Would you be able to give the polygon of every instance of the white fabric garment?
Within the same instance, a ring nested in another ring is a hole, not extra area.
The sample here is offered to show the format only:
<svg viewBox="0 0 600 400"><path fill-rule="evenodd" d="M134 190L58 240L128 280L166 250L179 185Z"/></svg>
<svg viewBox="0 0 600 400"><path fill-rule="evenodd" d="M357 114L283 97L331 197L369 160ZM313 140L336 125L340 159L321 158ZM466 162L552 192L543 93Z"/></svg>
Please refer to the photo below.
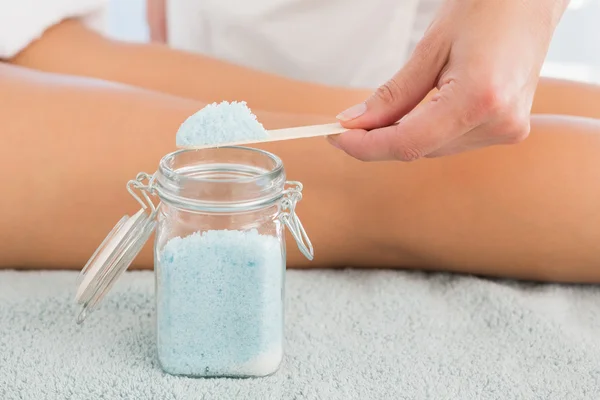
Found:
<svg viewBox="0 0 600 400"><path fill-rule="evenodd" d="M433 20L443 0L418 0L418 5L411 33L409 51L411 52L422 37Z"/></svg>
<svg viewBox="0 0 600 400"><path fill-rule="evenodd" d="M86 25L95 30L100 31L104 30L104 22L108 0L0 0L0 59L7 59L13 57L39 37L49 28L67 18L80 18Z"/></svg>
<svg viewBox="0 0 600 400"><path fill-rule="evenodd" d="M391 77L403 64L430 22L441 0L167 0L167 19L169 43L172 47L199 53L237 64L301 80L348 87L375 88ZM94 30L103 31L109 0L0 0L0 59L12 57L36 39L47 29L64 19L78 17Z"/></svg>
<svg viewBox="0 0 600 400"><path fill-rule="evenodd" d="M385 82L404 64L417 39L422 35L433 16L440 0L217 0L167 0L167 19L169 43L172 47L204 54L241 65L302 80L340 86L374 88Z"/></svg>

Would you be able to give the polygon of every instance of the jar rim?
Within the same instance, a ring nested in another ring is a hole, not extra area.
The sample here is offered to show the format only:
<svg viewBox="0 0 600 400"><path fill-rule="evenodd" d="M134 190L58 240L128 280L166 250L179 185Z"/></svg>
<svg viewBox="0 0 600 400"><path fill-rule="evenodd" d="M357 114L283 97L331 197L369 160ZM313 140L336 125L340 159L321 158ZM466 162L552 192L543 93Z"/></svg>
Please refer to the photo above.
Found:
<svg viewBox="0 0 600 400"><path fill-rule="evenodd" d="M198 183L206 182L215 183L250 183L262 179L274 179L283 171L283 163L281 159L274 154L264 150L241 146L226 146L213 149L228 149L248 151L270 158L275 164L271 170L264 173L248 177L240 177L224 179L206 178L202 178L185 176L180 174L167 163L171 161L176 157L186 153L202 151L194 149L183 149L177 150L166 155L160 160L159 166L159 170L162 175L169 179L177 178L179 181L186 180L192 181Z"/></svg>
<svg viewBox="0 0 600 400"><path fill-rule="evenodd" d="M181 149L165 155L160 161L158 170L153 179L153 187L162 201L183 209L215 213L243 212L262 208L273 204L283 197L285 189L285 172L282 160L277 156L267 151L248 147L236 146L224 146L219 148L199 149ZM182 162L179 168L176 160Z"/></svg>

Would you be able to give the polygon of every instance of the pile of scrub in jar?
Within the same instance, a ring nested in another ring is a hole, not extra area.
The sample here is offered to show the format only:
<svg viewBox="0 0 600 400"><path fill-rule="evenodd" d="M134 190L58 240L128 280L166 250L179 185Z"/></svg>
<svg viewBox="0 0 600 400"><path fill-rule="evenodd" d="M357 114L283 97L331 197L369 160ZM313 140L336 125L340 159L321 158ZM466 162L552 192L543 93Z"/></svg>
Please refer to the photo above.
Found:
<svg viewBox="0 0 600 400"><path fill-rule="evenodd" d="M281 361L283 344L283 303L282 296L284 261L279 240L273 236L259 234L256 230L245 231L231 230L212 230L203 232L197 232L183 238L177 237L170 239L158 253L157 284L157 344L159 360L164 370L172 374L196 376L262 376L274 372Z"/></svg>
<svg viewBox="0 0 600 400"><path fill-rule="evenodd" d="M257 141L269 137L266 130L247 106L245 102L224 102L209 104L185 120L180 127L176 135L176 146L207 146L225 144L246 141Z"/></svg>

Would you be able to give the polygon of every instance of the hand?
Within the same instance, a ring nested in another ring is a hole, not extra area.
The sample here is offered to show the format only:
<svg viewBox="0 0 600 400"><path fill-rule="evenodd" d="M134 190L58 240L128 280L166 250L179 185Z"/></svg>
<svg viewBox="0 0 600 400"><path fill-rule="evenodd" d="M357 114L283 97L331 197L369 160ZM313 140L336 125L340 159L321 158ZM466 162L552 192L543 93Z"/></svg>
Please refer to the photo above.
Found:
<svg viewBox="0 0 600 400"><path fill-rule="evenodd" d="M443 156L491 145L517 143L525 139L529 133L529 116L540 72L553 32L568 4L566 0L447 0L407 63L392 79L382 86L364 103L354 106L337 116L349 132L330 138L331 143L356 158L365 161L393 160L410 161L425 157ZM431 98L419 104L433 88L439 89ZM401 118L397 125L392 125Z"/></svg>
<svg viewBox="0 0 600 400"><path fill-rule="evenodd" d="M149 28L150 38L152 42L156 42L165 43L167 39L166 22L166 13L165 4L166 0L147 0L146 5L146 14L148 26Z"/></svg>

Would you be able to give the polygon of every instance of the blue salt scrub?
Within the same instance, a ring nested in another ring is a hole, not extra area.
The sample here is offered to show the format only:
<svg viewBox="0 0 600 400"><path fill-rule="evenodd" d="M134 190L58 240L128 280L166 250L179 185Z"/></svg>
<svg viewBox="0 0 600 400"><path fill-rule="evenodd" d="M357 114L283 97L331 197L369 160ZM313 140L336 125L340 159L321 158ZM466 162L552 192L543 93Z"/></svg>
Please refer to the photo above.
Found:
<svg viewBox="0 0 600 400"><path fill-rule="evenodd" d="M197 232L183 238L177 237L170 239L158 253L157 286L157 340L158 356L164 370L172 374L195 376L263 376L275 372L283 356L283 303L282 296L284 261L280 240L273 236L259 234L257 230L244 231L230 230L212 230L203 232Z"/></svg>
<svg viewBox="0 0 600 400"><path fill-rule="evenodd" d="M217 145L243 141L251 141L269 138L266 130L247 106L245 102L228 102L224 101L218 104L213 102L186 119L180 127L176 135L176 142L177 146L194 146Z"/></svg>

